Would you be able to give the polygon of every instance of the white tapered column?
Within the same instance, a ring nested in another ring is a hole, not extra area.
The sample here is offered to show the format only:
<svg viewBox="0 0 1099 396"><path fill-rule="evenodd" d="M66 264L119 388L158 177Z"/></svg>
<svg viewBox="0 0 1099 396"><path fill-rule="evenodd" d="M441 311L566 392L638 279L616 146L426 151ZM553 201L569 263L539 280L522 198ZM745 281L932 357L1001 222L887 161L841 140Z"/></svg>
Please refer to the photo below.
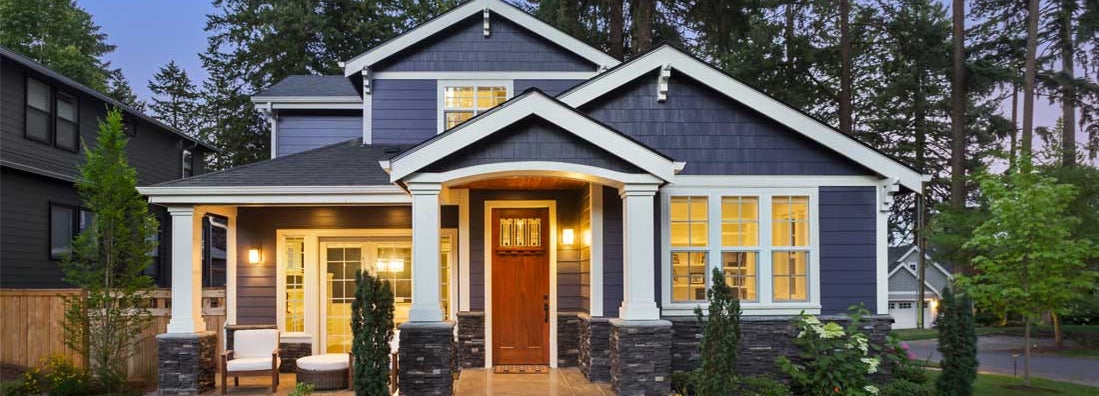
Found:
<svg viewBox="0 0 1099 396"><path fill-rule="evenodd" d="M409 322L437 322L443 320L439 290L440 280L440 209L439 194L442 186L437 183L410 183L408 187L412 195L412 303L409 314Z"/></svg>
<svg viewBox="0 0 1099 396"><path fill-rule="evenodd" d="M201 212L197 217L193 206L174 206L168 208L172 221L171 250L171 270L172 278L171 295L172 299L171 317L167 327L167 333L197 333L207 331L201 312L202 285L201 248L201 239L195 232L201 232Z"/></svg>
<svg viewBox="0 0 1099 396"><path fill-rule="evenodd" d="M629 184L620 189L620 195L623 201L624 283L624 294L619 313L620 318L626 320L656 320L660 318L660 311L655 302L654 233L654 198L659 186L649 184L633 185Z"/></svg>

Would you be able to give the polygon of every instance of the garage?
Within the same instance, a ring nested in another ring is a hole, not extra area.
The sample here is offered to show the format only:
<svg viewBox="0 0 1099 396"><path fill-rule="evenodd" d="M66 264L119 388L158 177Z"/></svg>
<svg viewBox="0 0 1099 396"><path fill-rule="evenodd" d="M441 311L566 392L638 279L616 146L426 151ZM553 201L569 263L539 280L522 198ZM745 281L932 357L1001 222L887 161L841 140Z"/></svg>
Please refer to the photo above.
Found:
<svg viewBox="0 0 1099 396"><path fill-rule="evenodd" d="M916 301L890 301L888 305L889 313L893 318L894 322L892 326L893 329L905 329L917 327L916 316ZM925 316L925 327L932 328L934 317L930 314L934 301L928 301L924 308Z"/></svg>

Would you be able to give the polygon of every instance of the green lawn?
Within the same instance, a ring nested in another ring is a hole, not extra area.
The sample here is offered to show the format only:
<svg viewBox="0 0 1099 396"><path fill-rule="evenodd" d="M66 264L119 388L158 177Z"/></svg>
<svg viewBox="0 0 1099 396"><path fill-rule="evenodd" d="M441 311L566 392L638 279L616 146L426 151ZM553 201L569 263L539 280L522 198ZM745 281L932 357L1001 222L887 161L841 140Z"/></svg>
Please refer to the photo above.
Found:
<svg viewBox="0 0 1099 396"><path fill-rule="evenodd" d="M899 329L897 330L892 330L891 334L903 341L934 339L938 337L937 329Z"/></svg>
<svg viewBox="0 0 1099 396"><path fill-rule="evenodd" d="M1099 395L1099 388L1038 378L1032 378L1032 388L1022 388L1023 379L1007 376L980 374L976 382L974 395L1003 396L1030 395L1037 395L1088 396Z"/></svg>
<svg viewBox="0 0 1099 396"><path fill-rule="evenodd" d="M1085 349L1082 348L1078 349L1066 349L1052 352L1060 356L1080 358L1099 359L1099 349Z"/></svg>
<svg viewBox="0 0 1099 396"><path fill-rule="evenodd" d="M911 341L938 338L937 329L932 328L930 329L904 329L892 330L891 334L897 337L901 340ZM998 335L1022 336L1024 334L1023 327L1018 326L1014 327L980 327L976 329L977 336ZM1064 330L1066 337L1070 334L1075 332L1092 333L1099 333L1099 326L1095 325L1065 325ZM1034 326L1034 337L1052 337L1052 326Z"/></svg>

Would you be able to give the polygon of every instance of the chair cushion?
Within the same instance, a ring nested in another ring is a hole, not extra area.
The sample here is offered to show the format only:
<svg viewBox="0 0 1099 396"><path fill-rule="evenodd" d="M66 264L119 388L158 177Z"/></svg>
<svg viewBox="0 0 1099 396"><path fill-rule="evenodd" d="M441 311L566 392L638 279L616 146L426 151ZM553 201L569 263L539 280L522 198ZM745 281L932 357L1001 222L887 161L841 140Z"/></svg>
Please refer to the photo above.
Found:
<svg viewBox="0 0 1099 396"><path fill-rule="evenodd" d="M233 357L241 359L248 358L263 358L270 359L272 354L279 345L279 334L277 329L259 329L257 330L237 330L234 334Z"/></svg>
<svg viewBox="0 0 1099 396"><path fill-rule="evenodd" d="M269 356L265 358L245 358L229 360L226 365L227 371L232 372L246 371L263 370L268 370L272 368L272 358ZM281 359L276 359L275 368L281 367Z"/></svg>
<svg viewBox="0 0 1099 396"><path fill-rule="evenodd" d="M334 354L325 354L302 357L296 360L296 364L299 368L312 371L324 371L343 370L349 368L349 355L345 353L338 353Z"/></svg>

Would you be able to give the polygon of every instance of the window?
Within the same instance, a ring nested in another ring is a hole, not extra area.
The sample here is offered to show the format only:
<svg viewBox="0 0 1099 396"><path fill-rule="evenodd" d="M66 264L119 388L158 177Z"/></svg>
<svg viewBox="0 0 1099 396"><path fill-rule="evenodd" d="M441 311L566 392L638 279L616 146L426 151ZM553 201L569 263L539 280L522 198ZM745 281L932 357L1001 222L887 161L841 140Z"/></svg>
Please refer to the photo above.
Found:
<svg viewBox="0 0 1099 396"><path fill-rule="evenodd" d="M898 303L898 308L901 309L911 309L912 307L912 303L910 302L902 302Z"/></svg>
<svg viewBox="0 0 1099 396"><path fill-rule="evenodd" d="M305 244L303 238L286 238L285 275L285 287L286 299L284 332L305 332L305 293L304 248Z"/></svg>
<svg viewBox="0 0 1099 396"><path fill-rule="evenodd" d="M706 299L708 255L708 202L705 196L671 197L670 210L671 227L670 227L672 275L672 300L679 302L700 301Z"/></svg>
<svg viewBox="0 0 1099 396"><path fill-rule="evenodd" d="M79 134L77 118L77 102L75 97L61 92L57 92L56 96L55 107L56 114L55 123L55 137L54 142L56 146L71 151L77 151L79 146Z"/></svg>
<svg viewBox="0 0 1099 396"><path fill-rule="evenodd" d="M31 78L26 78L26 95L25 136L30 139L46 143L51 143L50 128L50 102L51 90L50 86Z"/></svg>
<svg viewBox="0 0 1099 396"><path fill-rule="evenodd" d="M122 121L122 127L123 131L126 135L131 137L136 136L136 123L133 117L127 113L123 114Z"/></svg>
<svg viewBox="0 0 1099 396"><path fill-rule="evenodd" d="M746 301L757 301L758 281L757 277L759 248L759 228L758 219L759 213L758 197L751 197L735 196L731 197L722 197L721 217L722 265L726 283L738 294L740 299Z"/></svg>
<svg viewBox="0 0 1099 396"><path fill-rule="evenodd" d="M182 176L184 178L193 176L193 156L191 150L183 150L181 158L182 166Z"/></svg>
<svg viewBox="0 0 1099 396"><path fill-rule="evenodd" d="M500 82L487 82L482 84L464 83L456 83L452 85L441 85L441 91L442 101L441 130L445 131L471 118L480 113L504 102L509 98L510 83Z"/></svg>
<svg viewBox="0 0 1099 396"><path fill-rule="evenodd" d="M50 204L50 258L54 260L58 260L62 259L70 253L73 236L76 234L76 207L58 204Z"/></svg>
<svg viewBox="0 0 1099 396"><path fill-rule="evenodd" d="M774 249L772 256L773 301L808 301L808 284L809 227L808 196L774 196L772 200L772 245Z"/></svg>

